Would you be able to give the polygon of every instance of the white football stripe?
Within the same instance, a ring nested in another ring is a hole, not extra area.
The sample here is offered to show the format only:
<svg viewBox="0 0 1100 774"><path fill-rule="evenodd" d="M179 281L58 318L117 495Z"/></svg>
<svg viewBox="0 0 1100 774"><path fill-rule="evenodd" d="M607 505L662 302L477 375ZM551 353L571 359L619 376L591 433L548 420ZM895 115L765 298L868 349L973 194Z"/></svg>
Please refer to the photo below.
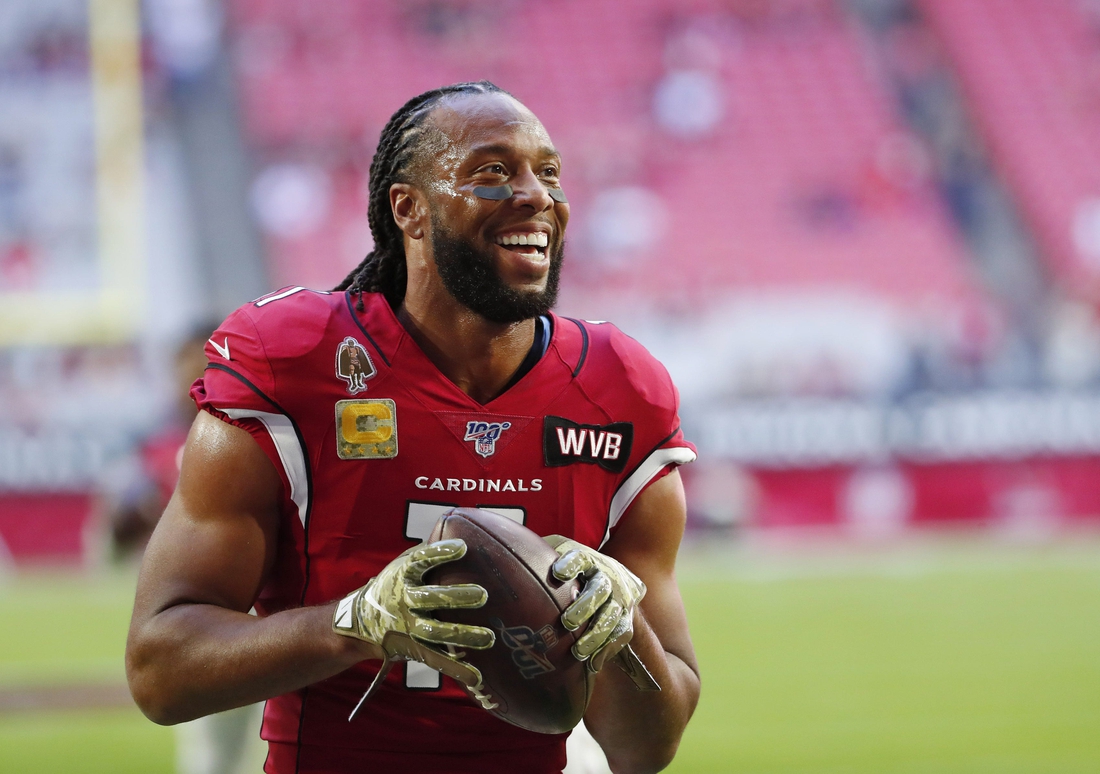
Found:
<svg viewBox="0 0 1100 774"><path fill-rule="evenodd" d="M442 686L441 675L440 673L423 663L409 660L406 664L406 679L405 683L407 687L428 690L438 689Z"/></svg>
<svg viewBox="0 0 1100 774"><path fill-rule="evenodd" d="M255 302L255 307L261 307L267 304L308 289L300 286L295 286L284 291L262 299Z"/></svg>
<svg viewBox="0 0 1100 774"><path fill-rule="evenodd" d="M520 525L524 525L526 513L523 508L511 507L502 507L492 506L480 508L483 510L495 513Z"/></svg>
<svg viewBox="0 0 1100 774"><path fill-rule="evenodd" d="M310 499L305 451L300 442L289 417L282 414L248 409L226 408L218 407L219 411L234 419L256 418L264 425L272 439L291 487L291 499L297 507L301 523L305 528Z"/></svg>
<svg viewBox="0 0 1100 774"><path fill-rule="evenodd" d="M667 447L656 450L640 464L638 468L624 481L613 497L609 511L608 526L600 546L608 540L610 533L636 497L654 477L669 464L685 464L694 461L697 457L696 453L687 447Z"/></svg>

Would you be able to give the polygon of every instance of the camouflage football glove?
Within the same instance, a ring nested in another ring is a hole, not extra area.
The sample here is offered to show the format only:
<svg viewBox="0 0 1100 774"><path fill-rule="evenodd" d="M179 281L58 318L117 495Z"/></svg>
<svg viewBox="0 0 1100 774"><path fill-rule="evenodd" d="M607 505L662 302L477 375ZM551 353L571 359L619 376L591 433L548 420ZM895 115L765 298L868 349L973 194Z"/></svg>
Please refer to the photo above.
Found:
<svg viewBox="0 0 1100 774"><path fill-rule="evenodd" d="M425 614L431 610L479 608L486 603L486 590L477 584L427 585L423 583L423 575L433 567L459 559L466 554L466 543L459 538L417 545L398 556L364 586L345 597L338 603L332 625L334 632L380 645L386 655L385 664L364 700L380 685L393 662L407 659L422 662L473 689L481 687L481 673L462 659L462 649L488 649L495 643L495 633L489 628L440 621Z"/></svg>
<svg viewBox="0 0 1100 774"><path fill-rule="evenodd" d="M588 628L572 647L572 653L578 660L586 662L591 671L598 672L609 659L618 656L617 663L642 690L661 690L629 645L633 632L633 617L635 609L646 593L646 585L625 566L611 557L560 535L551 535L544 539L560 554L552 569L554 576L563 582L581 578L584 585L579 596L561 615L562 624L572 632L588 621Z"/></svg>

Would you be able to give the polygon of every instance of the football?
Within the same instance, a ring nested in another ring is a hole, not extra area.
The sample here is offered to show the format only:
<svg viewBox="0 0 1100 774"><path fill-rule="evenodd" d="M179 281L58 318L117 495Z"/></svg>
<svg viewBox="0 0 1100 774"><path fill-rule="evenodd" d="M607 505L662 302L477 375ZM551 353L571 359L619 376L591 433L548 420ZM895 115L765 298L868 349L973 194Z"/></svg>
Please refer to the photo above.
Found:
<svg viewBox="0 0 1100 774"><path fill-rule="evenodd" d="M434 614L441 620L490 627L496 634L495 644L487 650L467 650L464 660L479 669L483 677L482 705L502 720L535 732L553 734L568 732L582 720L595 682L584 663L577 661L569 650L585 628L570 633L561 623L560 615L579 593L579 581L560 582L550 570L558 555L538 534L505 517L486 510L455 508L439 519L428 540L462 538L468 545L464 558L433 568L423 579L429 584L477 583L486 589L489 598L483 607L471 610L439 610Z"/></svg>

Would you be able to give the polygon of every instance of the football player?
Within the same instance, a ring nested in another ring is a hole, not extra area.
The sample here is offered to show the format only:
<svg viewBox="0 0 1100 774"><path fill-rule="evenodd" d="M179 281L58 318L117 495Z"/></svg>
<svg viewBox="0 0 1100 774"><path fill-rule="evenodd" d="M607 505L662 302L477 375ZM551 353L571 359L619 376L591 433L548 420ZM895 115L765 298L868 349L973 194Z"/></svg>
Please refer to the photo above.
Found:
<svg viewBox="0 0 1100 774"><path fill-rule="evenodd" d="M427 586L421 579L427 569L462 556L462 541L423 542L440 515L455 506L491 508L546 536L560 555L554 574L582 579L582 593L562 617L569 629L588 627L572 650L598 677L584 721L616 772L658 771L670 762L698 699L700 678L673 569L686 518L678 466L696 458L680 431L676 391L665 370L645 349L610 324L578 321L553 314L570 208L562 186L562 160L541 123L524 105L489 82L444 87L409 100L383 130L370 172L369 219L376 247L334 292L288 287L246 305L227 318L206 347L209 366L191 392L201 410L185 446L180 482L144 556L127 648L127 674L134 697L151 720L172 723L267 699L262 735L269 745L267 772L560 772L565 764L565 736L541 735L504 723L471 700L462 686L476 691L477 677L461 654L493 644L492 630L434 620L431 610L483 605L486 591L477 585ZM340 370L350 348L360 359L354 380ZM371 685L374 693L352 720L347 717Z"/></svg>

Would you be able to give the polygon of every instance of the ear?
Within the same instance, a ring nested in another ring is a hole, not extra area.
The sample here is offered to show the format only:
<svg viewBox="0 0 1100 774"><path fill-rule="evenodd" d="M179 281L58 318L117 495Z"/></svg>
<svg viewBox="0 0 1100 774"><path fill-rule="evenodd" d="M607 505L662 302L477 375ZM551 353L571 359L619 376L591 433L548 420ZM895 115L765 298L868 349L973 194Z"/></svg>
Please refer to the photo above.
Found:
<svg viewBox="0 0 1100 774"><path fill-rule="evenodd" d="M389 190L389 196L391 208L397 226L407 237L419 240L426 234L428 223L428 208L422 192L413 185L405 183L393 183Z"/></svg>

